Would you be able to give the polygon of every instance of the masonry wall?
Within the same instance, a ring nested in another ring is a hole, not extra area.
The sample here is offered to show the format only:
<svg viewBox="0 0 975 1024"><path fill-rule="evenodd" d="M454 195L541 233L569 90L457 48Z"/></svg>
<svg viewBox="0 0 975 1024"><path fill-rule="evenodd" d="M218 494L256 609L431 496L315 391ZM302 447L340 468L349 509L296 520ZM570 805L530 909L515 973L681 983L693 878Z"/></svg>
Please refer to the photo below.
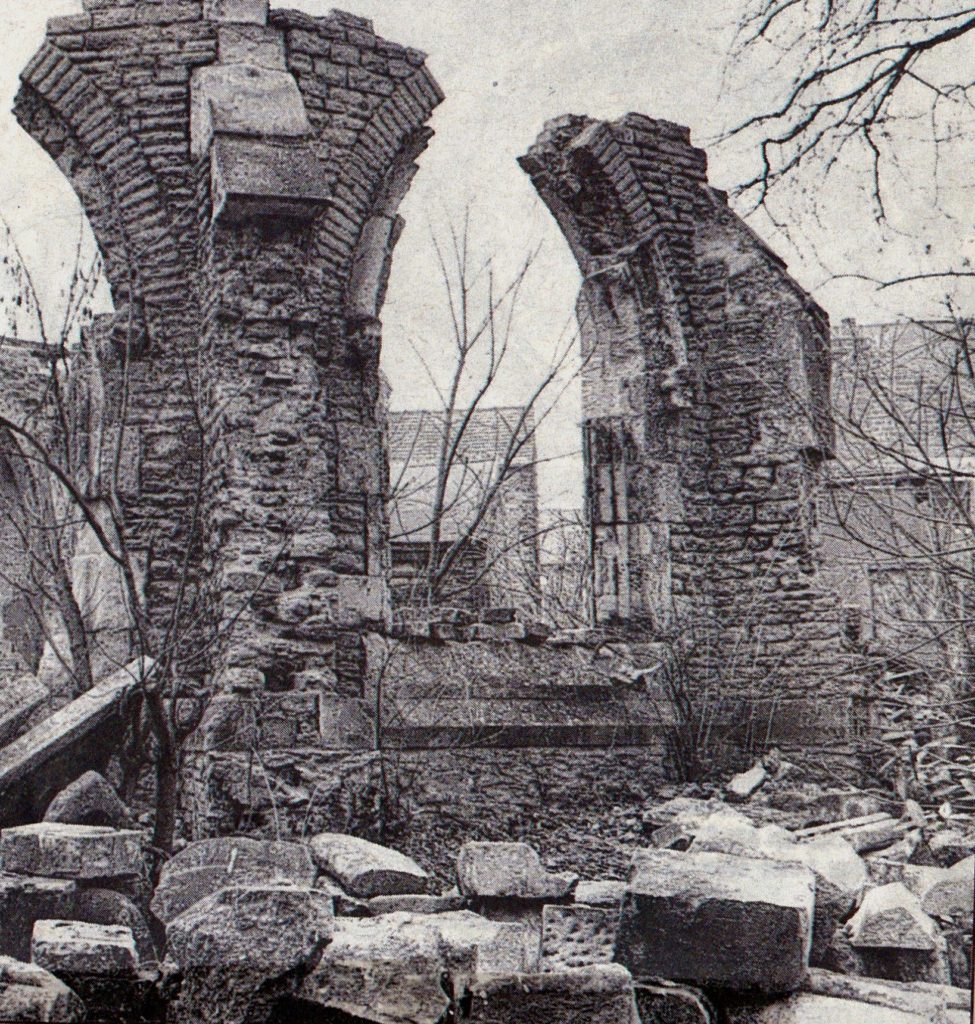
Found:
<svg viewBox="0 0 975 1024"><path fill-rule="evenodd" d="M266 1L184 0L85 0L83 14L51 20L45 45L24 71L16 116L58 163L78 192L102 250L116 310L108 335L123 373L102 378L110 389L125 387L124 449L135 457L123 494L130 547L143 565L152 648L176 643L180 677L190 698L234 690L281 692L308 687L339 702L361 698L363 628L387 617L383 496L385 471L377 419L379 319L392 250L401 227L395 213L430 134L423 124L441 96L416 52L381 39L369 21L336 11L322 19L287 11L269 13Z"/></svg>
<svg viewBox="0 0 975 1024"><path fill-rule="evenodd" d="M521 163L566 234L583 276L578 310L584 343L583 397L588 511L593 524L597 620L643 635L671 639L687 656L714 715L760 741L807 738L825 742L847 731L852 688L828 599L817 585L810 502L820 465L831 453L828 318L788 276L782 263L731 211L724 196L707 184L706 158L680 126L632 114L610 124L572 115L550 122ZM834 725L817 737L815 704L826 695L834 703Z"/></svg>

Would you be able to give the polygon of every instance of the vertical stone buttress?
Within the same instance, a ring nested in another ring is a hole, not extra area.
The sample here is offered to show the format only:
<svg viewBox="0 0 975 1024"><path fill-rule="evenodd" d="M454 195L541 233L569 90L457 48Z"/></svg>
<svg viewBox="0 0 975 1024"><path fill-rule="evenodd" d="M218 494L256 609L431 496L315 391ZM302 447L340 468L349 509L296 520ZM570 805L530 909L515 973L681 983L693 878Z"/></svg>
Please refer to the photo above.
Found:
<svg viewBox="0 0 975 1024"><path fill-rule="evenodd" d="M611 124L573 115L550 122L521 162L567 238L583 277L578 309L584 358L583 397L587 494L594 546L596 619L648 637L679 636L690 644L697 696L708 690L715 721L751 728L753 738L826 744L847 734L849 685L834 622L816 585L811 489L819 463L832 455L833 439L829 408L829 318L788 275L784 265L730 209L724 195L708 186L705 153L691 146L688 129L632 113Z"/></svg>
<svg viewBox="0 0 975 1024"><path fill-rule="evenodd" d="M402 226L396 212L432 132L424 124L442 97L419 52L378 38L370 21L337 11L319 18L292 11L269 11L267 0L83 0L84 13L50 20L45 43L23 72L16 116L74 184L101 248L116 308L111 332L128 394L123 447L132 470L120 482L131 546L144 565L150 625L157 651L178 642L181 673L205 697L254 701L262 707L289 700L290 724L269 744L335 733L335 721L360 721L364 666L363 630L386 619L385 470L377 405L381 310L392 252Z"/></svg>

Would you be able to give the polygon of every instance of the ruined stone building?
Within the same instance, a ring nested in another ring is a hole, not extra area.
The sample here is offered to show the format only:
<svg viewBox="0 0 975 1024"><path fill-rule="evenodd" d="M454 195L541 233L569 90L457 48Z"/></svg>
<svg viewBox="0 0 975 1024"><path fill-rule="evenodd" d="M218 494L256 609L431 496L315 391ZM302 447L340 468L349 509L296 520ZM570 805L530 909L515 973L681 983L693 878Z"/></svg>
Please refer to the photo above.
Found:
<svg viewBox="0 0 975 1024"><path fill-rule="evenodd" d="M863 325L847 320L833 332L833 404L838 447L816 499L821 576L842 596L849 640L918 664L964 671L969 659L965 625L971 604L973 509L969 479L973 466L971 418L975 396L969 354L971 326L964 322L899 322Z"/></svg>
<svg viewBox="0 0 975 1024"><path fill-rule="evenodd" d="M771 743L849 754L854 693L828 597L817 579L810 508L822 464L832 456L828 319L707 181L706 159L683 128L633 113L611 124L573 115L550 123L520 162L561 227L580 267L586 503L594 558L594 628L554 636L506 612L476 622L421 622L408 638L392 637L390 479L380 370L381 313L393 248L403 227L396 211L432 133L425 123L442 97L419 52L381 38L369 20L335 10L323 18L268 7L267 0L84 0L84 13L51 20L44 45L23 72L16 116L74 185L101 248L116 312L96 325L69 390L83 439L76 459L86 503L110 511L134 622L130 651L163 665L188 740L181 760L182 820L192 834L318 827L371 806L377 750L392 751L410 793L398 804L407 842L436 845L447 801L477 826L548 832L569 858L578 836L559 833L559 817L573 809L594 819L587 843L607 844L593 789L615 802L639 801L672 766L672 730L699 728L749 750ZM650 684L664 649L683 663L687 703L702 721L675 720L665 693ZM533 473L526 463L518 493L518 522L538 515Z"/></svg>
<svg viewBox="0 0 975 1024"><path fill-rule="evenodd" d="M507 407L457 411L451 418L451 435L444 450L447 417L442 411L420 410L394 412L389 415L390 531L393 601L403 607L424 602L422 580L427 578L435 525L438 551L434 564L443 564L456 553L455 567L448 571L438 603L472 609L495 606L537 607L539 596L539 502L534 418L529 408Z"/></svg>

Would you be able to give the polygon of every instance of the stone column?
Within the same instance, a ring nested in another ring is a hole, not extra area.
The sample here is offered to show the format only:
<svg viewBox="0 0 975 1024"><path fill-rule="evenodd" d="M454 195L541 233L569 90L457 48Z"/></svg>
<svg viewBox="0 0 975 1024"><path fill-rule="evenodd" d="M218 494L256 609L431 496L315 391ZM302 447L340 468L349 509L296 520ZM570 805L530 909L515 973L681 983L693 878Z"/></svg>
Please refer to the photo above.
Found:
<svg viewBox="0 0 975 1024"><path fill-rule="evenodd" d="M731 211L724 195L708 185L706 155L691 145L687 128L632 113L611 124L573 115L550 122L521 162L566 236L584 278L578 306L584 354L583 387L587 487L595 550L597 619L636 636L692 642L695 689L712 695L705 713L732 726L738 718L784 742L825 743L846 738L850 685L829 603L816 585L813 492L819 464L833 453L829 400L829 326L827 314L790 278L782 261ZM824 714L824 693L836 698Z"/></svg>
<svg viewBox="0 0 975 1024"><path fill-rule="evenodd" d="M273 741L344 742L334 723L353 722L351 742L363 736L364 632L388 617L384 457L378 408L380 316L393 248L402 227L396 212L432 132L424 124L442 97L419 52L377 37L370 21L340 12L317 18L293 11L269 11L267 0L84 0L84 13L50 20L46 41L25 70L16 109L20 122L55 159L79 195L102 249L115 304L114 338L131 392L124 436L136 464L123 493L132 544L144 558L150 620L157 645L178 639L182 673L200 693L256 702L273 717L286 705Z"/></svg>

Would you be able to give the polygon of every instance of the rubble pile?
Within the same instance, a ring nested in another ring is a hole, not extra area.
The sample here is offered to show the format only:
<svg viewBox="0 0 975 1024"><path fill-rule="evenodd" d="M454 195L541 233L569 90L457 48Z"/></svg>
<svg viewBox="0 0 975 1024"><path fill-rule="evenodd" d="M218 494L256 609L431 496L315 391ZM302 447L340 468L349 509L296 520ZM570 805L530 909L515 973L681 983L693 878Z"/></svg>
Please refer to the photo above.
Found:
<svg viewBox="0 0 975 1024"><path fill-rule="evenodd" d="M164 864L153 887L146 876L147 841L105 781L89 773L55 798L49 820L1 832L0 1020L13 1021L209 1024L277 1024L298 1020L419 1024L466 1021L482 1024L665 1024L676 1021L703 1024L957 1024L969 1019L975 858L965 841L936 842L945 831L908 806L898 818L861 792L810 792L776 815L792 827L769 820L772 783L755 767L726 786L732 801L677 796L649 810L650 832L632 850L628 878L585 879L548 869L536 850L524 843L469 841L457 851L453 889L402 853L348 834L323 833L297 843L228 836L189 843Z"/></svg>

